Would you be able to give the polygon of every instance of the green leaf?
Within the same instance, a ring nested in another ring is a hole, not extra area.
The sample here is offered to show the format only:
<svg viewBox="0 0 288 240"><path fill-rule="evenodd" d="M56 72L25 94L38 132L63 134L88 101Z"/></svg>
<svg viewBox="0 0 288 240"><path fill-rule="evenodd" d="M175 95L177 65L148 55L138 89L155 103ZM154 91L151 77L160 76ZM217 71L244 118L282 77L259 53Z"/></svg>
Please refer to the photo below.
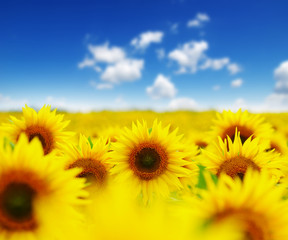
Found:
<svg viewBox="0 0 288 240"><path fill-rule="evenodd" d="M197 188L203 189L207 189L207 186L204 174L205 168L204 166L200 165L198 165L199 169L198 182L196 185Z"/></svg>
<svg viewBox="0 0 288 240"><path fill-rule="evenodd" d="M89 135L88 139L91 149L93 148L93 143L90 136Z"/></svg>
<svg viewBox="0 0 288 240"><path fill-rule="evenodd" d="M151 127L148 131L149 135L150 133L151 135L152 129Z"/></svg>

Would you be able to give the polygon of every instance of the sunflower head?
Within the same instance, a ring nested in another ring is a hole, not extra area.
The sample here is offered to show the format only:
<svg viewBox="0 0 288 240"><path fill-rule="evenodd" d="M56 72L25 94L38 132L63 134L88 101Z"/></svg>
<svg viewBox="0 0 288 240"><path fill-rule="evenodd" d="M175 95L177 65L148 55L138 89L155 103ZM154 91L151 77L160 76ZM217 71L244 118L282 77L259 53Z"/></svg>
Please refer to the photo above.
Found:
<svg viewBox="0 0 288 240"><path fill-rule="evenodd" d="M32 108L31 108L26 105L23 109L23 116L20 120L12 116L11 117L11 123L2 125L0 130L7 134L8 138L9 136L13 142L18 142L21 133L25 133L29 140L30 141L36 137L40 140L44 153L45 154L62 149L62 145L66 145L64 144L74 135L70 132L63 131L69 123L69 121L63 121L64 115L56 114L56 109L53 111L51 111L51 106L47 106L45 105L40 109L38 113Z"/></svg>
<svg viewBox="0 0 288 240"><path fill-rule="evenodd" d="M116 143L112 144L112 152L110 152L111 160L116 165L111 169L111 173L118 179L132 185L137 195L141 194L145 202L154 195L168 196L170 191L184 188L180 180L181 178L190 176L192 172L189 168L185 167L190 164L185 158L189 155L182 149L184 149L181 141L180 140L182 136L177 136L177 129L172 132L169 132L169 126L164 128L156 119L153 124L152 128L148 128L146 122L140 123L132 124L132 129L125 128L122 134Z"/></svg>
<svg viewBox="0 0 288 240"><path fill-rule="evenodd" d="M265 152L266 145L259 142L259 138L252 139L253 136L250 136L243 144L241 138L241 133L236 129L233 142L229 136L224 141L219 137L217 142L212 146L209 149L203 150L203 156L201 162L207 169L211 171L218 176L223 173L228 175L233 178L237 177L243 178L248 168L251 168L257 171L267 170L274 177L279 179L283 175L282 171L285 166L285 162L279 158L279 155L272 152Z"/></svg>
<svg viewBox="0 0 288 240"><path fill-rule="evenodd" d="M287 229L280 226L288 225L287 212L288 208L287 201L283 200L284 186L276 186L276 182L271 180L270 174L264 171L260 173L249 167L243 179L238 178L234 179L222 173L216 184L210 177L206 178L207 185L207 189L201 193L201 201L196 201L196 211L198 211L199 220L204 222L206 227L216 226L220 226L229 222L236 222L245 237L242 239L257 240L286 239L288 235ZM282 214L278 215L280 211Z"/></svg>
<svg viewBox="0 0 288 240"><path fill-rule="evenodd" d="M265 122L265 119L259 115L254 115L250 114L247 110L243 112L239 109L236 114L230 111L225 111L221 114L217 113L217 118L214 122L214 127L210 134L210 140L212 141L216 140L219 135L223 141L228 135L233 141L235 134L236 127L240 133L240 139L243 144L250 136L252 139L259 136L260 141L264 142L271 136L273 132L273 128L269 123Z"/></svg>
<svg viewBox="0 0 288 240"><path fill-rule="evenodd" d="M84 135L80 134L79 141L79 145L74 145L72 144L67 146L65 150L66 166L67 169L76 168L81 168L81 172L78 175L78 177L86 179L90 184L94 185L95 182L99 186L106 184L108 176L108 172L111 165L109 162L108 149L109 151L109 144L106 144L107 140L103 138L100 138L93 141L89 138L86 138Z"/></svg>
<svg viewBox="0 0 288 240"><path fill-rule="evenodd" d="M83 181L75 178L76 171L65 171L57 161L50 161L56 156L44 156L41 142L36 138L29 143L29 140L25 134L21 134L13 150L10 145L0 146L0 157L1 161L0 170L0 238L9 239L26 239L27 235L34 236L35 239L41 239L48 236L55 238L64 234L56 230L58 223L64 232L74 224L79 224L81 219L76 213L74 208L88 196L82 189L84 185Z"/></svg>

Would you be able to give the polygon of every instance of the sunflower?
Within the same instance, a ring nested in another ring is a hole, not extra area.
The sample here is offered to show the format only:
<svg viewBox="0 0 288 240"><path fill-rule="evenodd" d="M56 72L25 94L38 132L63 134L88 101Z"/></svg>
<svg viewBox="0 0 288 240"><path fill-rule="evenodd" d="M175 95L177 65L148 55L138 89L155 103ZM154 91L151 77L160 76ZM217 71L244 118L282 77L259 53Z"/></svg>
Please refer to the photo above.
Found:
<svg viewBox="0 0 288 240"><path fill-rule="evenodd" d="M161 122L159 123L155 120L151 129L148 128L146 122L134 124L132 124L132 130L125 128L122 134L115 143L112 143L112 149L110 161L116 164L111 170L111 173L115 176L117 180L130 184L132 189L135 189L135 194L137 195L141 194L145 203L152 198L152 195L166 197L169 195L170 191L182 189L183 185L180 180L181 178L190 177L193 172L188 168L186 166L192 163L184 159L188 157L188 153L184 152L182 143L180 141L182 137L177 135L177 129L170 133L169 132L169 126L163 128Z"/></svg>
<svg viewBox="0 0 288 240"><path fill-rule="evenodd" d="M84 185L83 179L78 179L74 177L78 173L77 169L65 171L59 163L51 160L54 154L44 156L40 141L34 138L29 144L29 139L22 133L13 151L10 145L0 145L0 157L1 161L0 170L0 239L15 239L19 240L23 239L65 239L69 236L77 236L77 226L80 228L82 217L75 209L77 205L84 203L87 193L82 189Z"/></svg>
<svg viewBox="0 0 288 240"><path fill-rule="evenodd" d="M274 152L280 153L282 156L285 155L287 156L288 152L287 141L284 135L280 132L276 132L270 139L270 145L267 151L274 150L276 151Z"/></svg>
<svg viewBox="0 0 288 240"><path fill-rule="evenodd" d="M237 134L237 128L234 136L234 142L228 137L223 141L219 136L218 140L218 144L216 141L210 148L203 150L203 156L200 163L207 167L207 169L218 176L222 173L226 173L228 175L233 178L237 176L239 177L243 177L249 167L253 168L255 170L259 171L266 170L274 177L278 179L283 175L282 170L288 166L283 159L279 158L279 154L276 154L272 152L265 152L266 146L267 145L259 143L259 138L252 139L252 135L242 144L240 131ZM228 144L226 143L228 138Z"/></svg>
<svg viewBox="0 0 288 240"><path fill-rule="evenodd" d="M201 199L192 203L198 213L199 219L207 227L215 226L220 227L228 222L236 222L244 235L243 239L248 240L271 240L288 239L288 231L286 227L288 224L288 202L283 200L284 187L280 186L276 186L275 183L266 172L260 173L250 168L246 173L243 180L237 178L233 181L228 175L221 175L216 184L211 178L206 178L207 182L207 190L202 192Z"/></svg>
<svg viewBox="0 0 288 240"><path fill-rule="evenodd" d="M56 114L56 109L51 112L51 106L47 106L45 105L40 109L38 113L33 109L25 105L25 108L23 108L23 116L21 120L18 119L12 116L10 117L12 122L8 124L3 124L0 130L7 134L8 138L9 136L13 142L17 142L21 133L25 133L30 141L35 137L38 137L41 142L45 155L55 150L60 150L73 135L73 133L64 131L65 127L69 124L69 121L63 121L63 115Z"/></svg>
<svg viewBox="0 0 288 240"><path fill-rule="evenodd" d="M236 114L230 111L225 111L221 114L217 112L217 119L213 121L215 122L210 135L211 141L217 140L217 138L219 135L223 141L228 135L232 139L234 139L235 129L237 128L240 133L240 137L243 144L251 135L252 138L259 137L262 142L266 141L271 136L273 132L273 128L269 123L265 122L265 119L259 115L254 115L250 114L247 110L243 112L239 109Z"/></svg>
<svg viewBox="0 0 288 240"><path fill-rule="evenodd" d="M109 145L106 144L107 140L102 138L96 139L93 143L91 139L87 139L84 135L80 134L79 141L79 145L68 145L65 149L65 158L66 168L69 169L77 167L81 168L81 172L78 175L78 177L84 177L87 181L91 183L95 183L100 186L106 183L110 166L109 161L108 151Z"/></svg>

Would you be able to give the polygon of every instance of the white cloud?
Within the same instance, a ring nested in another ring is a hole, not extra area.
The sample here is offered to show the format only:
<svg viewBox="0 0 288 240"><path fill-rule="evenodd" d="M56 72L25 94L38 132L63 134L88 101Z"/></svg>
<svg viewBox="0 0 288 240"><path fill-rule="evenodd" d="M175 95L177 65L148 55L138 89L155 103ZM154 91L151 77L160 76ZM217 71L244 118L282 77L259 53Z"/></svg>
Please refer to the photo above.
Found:
<svg viewBox="0 0 288 240"><path fill-rule="evenodd" d="M190 98L182 97L184 98L177 98L170 101L169 105L169 109L172 110L193 110L197 109L198 105L194 99Z"/></svg>
<svg viewBox="0 0 288 240"><path fill-rule="evenodd" d="M172 98L176 95L177 91L177 90L174 85L170 80L170 79L161 74L159 74L156 78L154 82L153 86L147 87L146 90L147 94L152 98L154 99L167 98Z"/></svg>
<svg viewBox="0 0 288 240"><path fill-rule="evenodd" d="M178 33L178 29L179 25L178 23L175 23L171 25L170 30L172 33L177 34Z"/></svg>
<svg viewBox="0 0 288 240"><path fill-rule="evenodd" d="M220 85L215 85L215 87L214 85L212 89L215 91L221 90L219 89L221 88Z"/></svg>
<svg viewBox="0 0 288 240"><path fill-rule="evenodd" d="M210 17L205 13L198 13L196 17L196 19L199 19L201 21L209 21L210 19Z"/></svg>
<svg viewBox="0 0 288 240"><path fill-rule="evenodd" d="M132 38L131 45L138 49L146 49L152 43L161 43L163 38L164 34L163 32L157 31L151 32L153 31L150 31L142 33L139 36L133 39Z"/></svg>
<svg viewBox="0 0 288 240"><path fill-rule="evenodd" d="M29 104L29 101L26 99L14 99L9 96L5 96L1 94L0 95L0 109L3 111L18 110L22 110L20 109L26 105L24 104Z"/></svg>
<svg viewBox="0 0 288 240"><path fill-rule="evenodd" d="M231 75L237 74L238 73L242 70L240 66L238 64L234 63L229 63L231 64L228 64L227 68Z"/></svg>
<svg viewBox="0 0 288 240"><path fill-rule="evenodd" d="M275 88L276 92L283 93L284 93L288 94L288 60L283 62L282 62L279 67L276 68L274 72L274 77L276 81L276 85Z"/></svg>
<svg viewBox="0 0 288 240"><path fill-rule="evenodd" d="M86 58L80 63L78 65L79 68L89 67L95 70L96 72L101 73L100 79L107 83L90 83L90 85L96 89L102 90L103 89L109 89L113 88L113 84L116 84L125 81L133 81L138 79L142 77L142 72L141 72L144 67L144 59L138 59L128 58L123 48L115 46L109 46L108 42L101 45L89 45L88 48L93 58ZM97 64L102 63L101 67Z"/></svg>
<svg viewBox="0 0 288 240"><path fill-rule="evenodd" d="M109 47L109 43L107 42L102 45L98 45L94 46L93 45L89 45L88 48L90 52L93 56L96 62L111 63L115 63L122 60L126 58L126 54L124 50L122 48L113 46L114 47Z"/></svg>
<svg viewBox="0 0 288 240"><path fill-rule="evenodd" d="M243 80L241 78L237 78L239 79L236 79L232 81L231 82L231 87L236 88L241 87L243 83Z"/></svg>
<svg viewBox="0 0 288 240"><path fill-rule="evenodd" d="M98 90L111 89L113 88L113 84L107 83L98 83L92 80L89 82L90 86L91 86L96 89Z"/></svg>
<svg viewBox="0 0 288 240"><path fill-rule="evenodd" d="M182 73L187 72L187 68L188 69L193 73L195 73L198 69L198 65L199 61L205 57L204 53L208 48L208 43L205 41L200 41L198 42L194 41L190 41L192 42L188 42L174 50L169 53L169 58L175 61L179 64L180 68L178 72Z"/></svg>
<svg viewBox="0 0 288 240"><path fill-rule="evenodd" d="M63 109L67 106L66 99L62 97L60 98L56 98L52 96L48 96L47 98L46 96L45 103L43 104L48 104L52 106L52 108L58 108Z"/></svg>
<svg viewBox="0 0 288 240"><path fill-rule="evenodd" d="M215 70L219 70L226 66L229 62L230 61L229 58L225 57L226 58L216 59L212 59L208 58L200 68L203 69L211 68L211 69Z"/></svg>
<svg viewBox="0 0 288 240"><path fill-rule="evenodd" d="M188 21L187 25L189 28L194 27L202 27L204 22L206 22L210 21L210 17L207 14L203 13L198 13L194 19Z"/></svg>
<svg viewBox="0 0 288 240"><path fill-rule="evenodd" d="M105 70L101 76L101 79L104 81L115 84L115 83L119 83L123 81L134 81L140 78L141 78L142 74L141 72L144 66L144 62L143 60L131 59L125 59L123 60L118 62L113 65L108 66Z"/></svg>
<svg viewBox="0 0 288 240"><path fill-rule="evenodd" d="M94 66L95 62L95 60L93 59L85 58L82 62L78 64L78 68L83 69L81 68L90 67Z"/></svg>
<svg viewBox="0 0 288 240"><path fill-rule="evenodd" d="M164 58L165 58L165 51L162 47L161 49L157 49L156 52L158 59L160 59L160 60Z"/></svg>

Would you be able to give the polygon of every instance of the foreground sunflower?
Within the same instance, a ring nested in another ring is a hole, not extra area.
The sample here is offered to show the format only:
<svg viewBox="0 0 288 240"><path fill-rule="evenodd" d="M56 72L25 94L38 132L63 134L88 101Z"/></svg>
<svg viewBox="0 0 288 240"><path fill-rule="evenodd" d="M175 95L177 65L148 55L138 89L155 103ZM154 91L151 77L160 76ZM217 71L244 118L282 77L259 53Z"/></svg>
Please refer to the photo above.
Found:
<svg viewBox="0 0 288 240"><path fill-rule="evenodd" d="M275 186L275 182L271 181L270 175L264 172L260 174L259 172L249 169L244 177L243 182L239 177L233 181L228 175L221 175L216 185L212 178L207 178L207 190L202 192L201 199L192 203L198 213L199 219L207 227L215 226L220 227L228 222L235 222L240 228L244 236L242 240L271 240L288 239L288 230L286 226L288 225L288 202L283 200L283 194L284 188L281 186Z"/></svg>
<svg viewBox="0 0 288 240"><path fill-rule="evenodd" d="M109 145L106 144L107 140L100 138L92 142L92 139L87 139L84 135L80 134L79 145L68 145L65 150L66 168L70 169L77 167L81 168L81 172L77 176L86 178L89 183L95 183L100 186L105 184L107 182L109 167L110 169L108 151Z"/></svg>
<svg viewBox="0 0 288 240"><path fill-rule="evenodd" d="M35 137L38 137L41 142L45 155L53 151L62 149L62 145L67 143L66 142L74 135L70 132L63 131L69 123L69 121L63 121L63 115L56 114L56 109L51 112L51 106L47 106L45 105L40 109L38 113L32 108L31 108L26 105L23 109L23 116L20 120L12 116L10 117L12 122L8 124L2 124L1 130L9 136L13 142L17 142L21 133L25 133L30 141Z"/></svg>
<svg viewBox="0 0 288 240"><path fill-rule="evenodd" d="M23 133L19 138L18 142L15 146L14 151L8 144L1 144L0 149L0 157L1 161L0 170L0 239L15 239L19 240L34 239L65 239L77 235L81 225L81 216L76 212L75 207L84 202L83 198L87 197L87 193L82 190L84 183L82 179L76 179L77 169L66 171L56 162L51 160L52 155L44 156L40 141L37 139L32 139L31 144Z"/></svg>
<svg viewBox="0 0 288 240"><path fill-rule="evenodd" d="M264 141L270 138L273 132L273 129L271 125L265 122L265 119L259 115L254 115L250 114L247 110L243 112L239 109L236 114L230 111L225 111L221 114L217 112L217 118L214 122L214 127L210 134L211 141L216 140L219 135L223 141L228 135L233 141L234 137L236 128L240 133L241 142L244 143L251 135L252 138L259 137L261 141L264 140Z"/></svg>
<svg viewBox="0 0 288 240"><path fill-rule="evenodd" d="M116 179L131 185L131 189L135 189L135 194L137 195L141 194L145 203L155 195L160 195L163 197L167 197L171 191L183 188L183 185L180 180L181 178L190 176L192 172L189 168L185 167L191 163L184 159L187 155L183 150L182 152L183 147L180 141L182 136L177 136L177 129L170 133L169 132L169 126L163 128L161 122L154 121L152 129L148 129L146 122L134 124L132 124L132 130L125 128L122 134L115 143L112 143L111 162L117 164L111 169L111 173L116 176Z"/></svg>
<svg viewBox="0 0 288 240"><path fill-rule="evenodd" d="M287 163L281 158L279 158L279 154L277 154L271 151L267 153L265 150L267 145L259 143L259 138L252 139L250 136L242 145L241 134L236 129L234 139L234 143L229 137L223 141L219 136L218 141L213 143L215 144L203 151L203 155L201 160L201 164L206 167L210 171L218 176L222 173L226 174L233 178L237 177L243 178L248 168L253 168L254 170L261 171L265 170L278 180L283 174L283 169L287 167ZM228 144L226 143L228 138Z"/></svg>

